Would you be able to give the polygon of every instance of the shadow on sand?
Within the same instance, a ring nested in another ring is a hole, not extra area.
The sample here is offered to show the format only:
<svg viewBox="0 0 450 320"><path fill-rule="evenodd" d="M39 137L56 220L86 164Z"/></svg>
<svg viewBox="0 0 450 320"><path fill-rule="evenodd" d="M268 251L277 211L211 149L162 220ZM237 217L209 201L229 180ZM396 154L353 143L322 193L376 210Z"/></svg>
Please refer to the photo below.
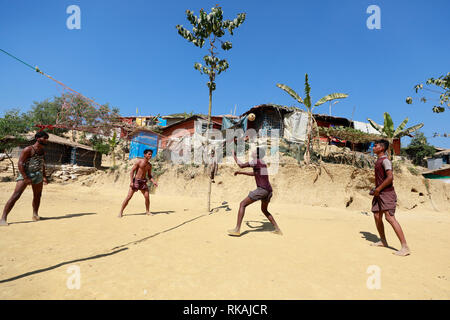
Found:
<svg viewBox="0 0 450 320"><path fill-rule="evenodd" d="M363 238L370 242L375 243L381 240L380 239L377 235L376 235L370 232L362 231L360 231L360 234L362 234L362 238ZM397 251L397 249L390 246L388 246L389 249Z"/></svg>
<svg viewBox="0 0 450 320"><path fill-rule="evenodd" d="M109 253L101 254L96 255L85 258L82 258L69 261L62 262L58 264L44 268L32 271L16 276L7 279L1 280L0 279L0 283L4 283L16 280L36 274L52 270L60 267L64 265L85 261L96 259L113 255L125 250L129 249L127 248L123 248Z"/></svg>
<svg viewBox="0 0 450 320"><path fill-rule="evenodd" d="M172 213L176 212L175 211L169 210L167 211L162 211L152 212L151 211L152 215L163 214L167 214L165 215ZM144 213L125 214L124 213L123 217L127 216L131 216L146 215L145 211Z"/></svg>
<svg viewBox="0 0 450 320"><path fill-rule="evenodd" d="M96 213L75 213L73 214L68 214L63 216L49 217L45 217L41 216L39 221L32 221L34 220L26 221L14 222L8 223L9 225L36 222L50 220L56 220L72 218L84 216L89 215L96 215Z"/></svg>
<svg viewBox="0 0 450 320"><path fill-rule="evenodd" d="M231 208L229 206L227 201L223 201L221 206L220 206L210 209L210 214L215 213L216 213L221 209L225 209L225 211L231 211Z"/></svg>
<svg viewBox="0 0 450 320"><path fill-rule="evenodd" d="M130 242L122 245L117 246L110 250L111 252L90 256L85 258L81 258L73 260L62 262L49 267L43 268L28 272L6 279L0 280L0 284L3 283L9 282L30 276L37 274L55 269L65 265L80 262L97 259L113 255L124 251L130 249L126 246L132 245L136 245L159 235L176 229L184 225L194 221L200 218L207 216L207 214L204 214L183 222L175 226L135 241ZM68 216L63 216L61 217L49 218L52 219L62 219ZM75 214L70 216L72 217L75 215L88 215L86 214ZM165 213L164 211L160 213Z"/></svg>
<svg viewBox="0 0 450 320"><path fill-rule="evenodd" d="M248 233L255 232L271 232L275 230L273 226L270 222L266 221L247 221L245 222L248 227L252 229L253 230L247 230L242 232L241 235L242 236Z"/></svg>

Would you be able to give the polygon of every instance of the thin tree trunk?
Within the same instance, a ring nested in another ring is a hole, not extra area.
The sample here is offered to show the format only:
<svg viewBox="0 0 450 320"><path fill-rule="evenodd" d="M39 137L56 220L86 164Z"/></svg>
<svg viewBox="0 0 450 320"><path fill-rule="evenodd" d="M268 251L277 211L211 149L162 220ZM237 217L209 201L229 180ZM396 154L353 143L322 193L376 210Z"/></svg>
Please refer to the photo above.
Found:
<svg viewBox="0 0 450 320"><path fill-rule="evenodd" d="M208 131L211 125L211 119L212 99L212 81L210 81L211 83L211 85L209 89L209 102L208 121L208 129L207 129ZM211 191L211 187L212 183L210 175L209 176L208 188L207 201L207 208L208 214L210 211L210 207ZM209 139L207 139L206 147L207 151L209 151L208 149L209 145ZM208 152L207 157L209 160L209 152Z"/></svg>
<svg viewBox="0 0 450 320"><path fill-rule="evenodd" d="M10 161L13 169L13 174L14 178L16 176L14 163L12 159L8 153L9 152L5 152L5 153L7 157Z"/></svg>
<svg viewBox="0 0 450 320"><path fill-rule="evenodd" d="M311 137L311 124L312 126L311 119L312 121L311 115L312 114L308 113L308 118L307 137L307 142L305 154L304 159L305 164L307 164L307 166L310 162L310 155Z"/></svg>

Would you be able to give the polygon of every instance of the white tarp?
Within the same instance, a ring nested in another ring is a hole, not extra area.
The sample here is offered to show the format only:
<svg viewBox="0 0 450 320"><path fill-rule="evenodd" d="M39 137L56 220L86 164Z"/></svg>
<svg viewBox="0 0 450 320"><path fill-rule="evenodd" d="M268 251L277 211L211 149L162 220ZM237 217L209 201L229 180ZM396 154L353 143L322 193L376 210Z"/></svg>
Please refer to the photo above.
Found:
<svg viewBox="0 0 450 320"><path fill-rule="evenodd" d="M306 112L297 111L287 115L284 119L284 138L291 142L303 142L306 140L306 136L308 116Z"/></svg>
<svg viewBox="0 0 450 320"><path fill-rule="evenodd" d="M380 134L380 132L378 132L375 128L374 129L370 123L361 122L357 121L353 121L354 126L354 130L355 129L362 131L366 133L373 134Z"/></svg>

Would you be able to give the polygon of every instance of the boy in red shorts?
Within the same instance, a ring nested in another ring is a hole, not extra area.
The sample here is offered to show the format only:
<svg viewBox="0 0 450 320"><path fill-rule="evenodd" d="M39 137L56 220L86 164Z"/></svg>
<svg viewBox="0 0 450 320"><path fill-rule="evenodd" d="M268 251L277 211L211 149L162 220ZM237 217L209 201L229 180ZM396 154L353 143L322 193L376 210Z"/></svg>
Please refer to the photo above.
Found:
<svg viewBox="0 0 450 320"><path fill-rule="evenodd" d="M156 188L158 186L156 182L152 177L151 172L152 167L149 161L151 158L153 153L151 149L145 149L144 152L144 158L137 161L132 168L130 175L131 182L129 191L127 196L123 203L118 217L122 219L123 212L129 201L133 197L134 193L140 190L144 196L145 200L146 212L147 215L151 215L150 208L149 191L147 183L147 174L150 179Z"/></svg>
<svg viewBox="0 0 450 320"><path fill-rule="evenodd" d="M372 203L372 211L374 215L376 226L380 236L380 241L372 245L382 247L389 247L385 235L383 222L382 218L384 214L386 220L390 223L401 243L401 249L395 252L394 255L405 256L410 255L410 250L406 242L406 240L401 227L395 217L395 213L397 198L393 184L393 177L392 164L385 154L389 147L389 142L385 140L381 140L376 142L373 148L373 152L377 155L378 158L375 165L375 177L376 187L370 194L374 196Z"/></svg>
<svg viewBox="0 0 450 320"><path fill-rule="evenodd" d="M268 205L272 196L272 188L268 178L267 165L261 160L264 156L264 150L258 147L255 151L252 152L252 162L242 163L238 160L233 149L233 158L240 168L252 167L253 172L246 172L236 171L234 174L235 176L239 174L241 175L254 176L256 181L257 189L250 192L248 196L240 203L240 207L238 213L237 223L236 228L228 231L229 236L241 236L240 230L246 207L251 204L261 199L261 210L266 217L271 222L275 229L273 233L280 235L282 235L281 231L273 217L268 210Z"/></svg>

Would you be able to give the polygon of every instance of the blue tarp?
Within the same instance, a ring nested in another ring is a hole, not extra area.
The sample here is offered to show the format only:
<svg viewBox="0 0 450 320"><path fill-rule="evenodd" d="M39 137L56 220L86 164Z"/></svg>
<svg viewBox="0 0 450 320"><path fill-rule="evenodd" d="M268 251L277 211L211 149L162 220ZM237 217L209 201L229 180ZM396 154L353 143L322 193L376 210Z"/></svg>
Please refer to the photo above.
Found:
<svg viewBox="0 0 450 320"><path fill-rule="evenodd" d="M220 129L224 130L233 127L237 128L241 128L245 131L247 130L247 126L248 116L245 116L245 117L238 119L223 117L222 122L222 128Z"/></svg>
<svg viewBox="0 0 450 320"><path fill-rule="evenodd" d="M140 132L132 138L130 146L129 159L133 159L137 157L144 157L144 150L149 149L153 150L153 157L156 156L158 148L158 138L157 134L152 133L148 132Z"/></svg>
<svg viewBox="0 0 450 320"><path fill-rule="evenodd" d="M160 126L166 126L167 124L167 120L160 117L156 120L158 120L158 123L156 123Z"/></svg>

